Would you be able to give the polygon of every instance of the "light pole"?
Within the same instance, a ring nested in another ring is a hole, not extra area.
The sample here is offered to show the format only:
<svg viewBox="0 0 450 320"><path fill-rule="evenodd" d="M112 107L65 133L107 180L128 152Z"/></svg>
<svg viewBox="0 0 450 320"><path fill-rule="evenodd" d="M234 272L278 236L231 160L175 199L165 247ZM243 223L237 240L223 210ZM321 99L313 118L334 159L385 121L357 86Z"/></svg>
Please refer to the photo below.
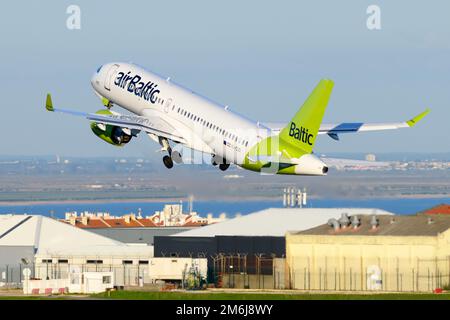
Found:
<svg viewBox="0 0 450 320"><path fill-rule="evenodd" d="M233 276L233 279L232 284L234 289L234 280L233 269L233 265L230 265L229 268L230 269L229 282L231 281L231 277ZM231 285L228 286L231 288Z"/></svg>

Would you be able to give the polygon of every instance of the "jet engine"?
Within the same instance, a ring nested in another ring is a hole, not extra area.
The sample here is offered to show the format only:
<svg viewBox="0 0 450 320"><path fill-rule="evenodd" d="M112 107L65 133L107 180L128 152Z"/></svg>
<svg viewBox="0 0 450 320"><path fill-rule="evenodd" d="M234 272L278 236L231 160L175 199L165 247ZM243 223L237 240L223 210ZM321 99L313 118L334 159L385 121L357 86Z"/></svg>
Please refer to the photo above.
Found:
<svg viewBox="0 0 450 320"><path fill-rule="evenodd" d="M115 146L122 146L128 143L131 139L133 135L132 131L130 129L112 125L106 124L101 123L91 122L91 129L95 135L104 141L111 144ZM109 110L101 110L97 112L97 114L106 115L110 115L113 113Z"/></svg>

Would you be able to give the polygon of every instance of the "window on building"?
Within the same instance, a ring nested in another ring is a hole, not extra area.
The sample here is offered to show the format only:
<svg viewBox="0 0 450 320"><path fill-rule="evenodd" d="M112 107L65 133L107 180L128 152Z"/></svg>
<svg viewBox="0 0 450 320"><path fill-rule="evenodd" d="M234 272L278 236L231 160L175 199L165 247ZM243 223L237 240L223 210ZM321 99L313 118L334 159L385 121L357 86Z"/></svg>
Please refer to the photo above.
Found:
<svg viewBox="0 0 450 320"><path fill-rule="evenodd" d="M121 262L125 265L133 264L133 261L131 260L124 260Z"/></svg>
<svg viewBox="0 0 450 320"><path fill-rule="evenodd" d="M58 259L58 263L63 264L67 264L68 263L68 259Z"/></svg>
<svg viewBox="0 0 450 320"><path fill-rule="evenodd" d="M149 263L149 261L147 260L139 260L139 264L142 265L148 265Z"/></svg>
<svg viewBox="0 0 450 320"><path fill-rule="evenodd" d="M86 260L86 263L89 264L103 264L103 260Z"/></svg>
<svg viewBox="0 0 450 320"><path fill-rule="evenodd" d="M111 284L111 276L103 276L102 279L102 283L105 284Z"/></svg>
<svg viewBox="0 0 450 320"><path fill-rule="evenodd" d="M52 263L53 262L52 259L42 259L42 263Z"/></svg>

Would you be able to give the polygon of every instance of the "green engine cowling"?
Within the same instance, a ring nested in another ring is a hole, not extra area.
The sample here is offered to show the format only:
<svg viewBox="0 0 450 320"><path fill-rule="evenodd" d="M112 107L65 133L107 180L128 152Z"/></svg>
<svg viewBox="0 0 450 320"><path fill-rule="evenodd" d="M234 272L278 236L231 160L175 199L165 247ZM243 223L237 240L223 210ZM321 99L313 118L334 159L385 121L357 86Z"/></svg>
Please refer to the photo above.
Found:
<svg viewBox="0 0 450 320"><path fill-rule="evenodd" d="M90 127L94 134L101 139L106 142L115 146L121 147L128 143L131 139L132 135L127 133L124 129L119 126L110 125L106 124L98 124L95 122L91 122ZM96 114L103 115L113 115L112 111L103 109L96 112Z"/></svg>

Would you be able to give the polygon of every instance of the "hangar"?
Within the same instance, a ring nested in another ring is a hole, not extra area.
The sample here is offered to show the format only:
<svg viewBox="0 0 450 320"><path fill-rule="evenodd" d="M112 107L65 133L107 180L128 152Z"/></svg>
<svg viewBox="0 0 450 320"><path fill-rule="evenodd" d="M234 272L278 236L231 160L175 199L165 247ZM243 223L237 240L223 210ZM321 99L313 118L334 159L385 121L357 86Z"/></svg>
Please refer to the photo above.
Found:
<svg viewBox="0 0 450 320"><path fill-rule="evenodd" d="M428 291L450 286L450 215L438 215L390 216L386 215L372 216L359 216L355 215L340 218L307 230L288 233L286 237L286 261L288 273L286 277L287 288L313 290L348 290L417 291Z"/></svg>
<svg viewBox="0 0 450 320"><path fill-rule="evenodd" d="M194 263L206 271L206 259L160 258L154 258L153 247L145 244L126 244L70 225L47 217L35 215L8 215L0 215L0 284L21 284L23 268L30 268L32 278L49 279L65 278L74 268L86 272L114 272L115 286L137 285L141 280L145 283L153 283L158 280L180 280L184 269Z"/></svg>
<svg viewBox="0 0 450 320"><path fill-rule="evenodd" d="M155 237L154 244L154 251L155 257L204 257L208 259L208 280L215 283L221 282L225 285L256 288L279 288L284 287L284 280L280 277L284 272L284 259L286 251L285 238L286 233L292 230L305 230L327 222L330 218L338 218L344 214L373 215L393 215L392 213L378 209L356 208L271 208L214 224L167 236ZM257 275L257 280L253 279L247 275ZM278 279L273 279L277 273L281 274ZM232 280L230 280L229 274L233 274ZM245 275L238 276L234 274Z"/></svg>

